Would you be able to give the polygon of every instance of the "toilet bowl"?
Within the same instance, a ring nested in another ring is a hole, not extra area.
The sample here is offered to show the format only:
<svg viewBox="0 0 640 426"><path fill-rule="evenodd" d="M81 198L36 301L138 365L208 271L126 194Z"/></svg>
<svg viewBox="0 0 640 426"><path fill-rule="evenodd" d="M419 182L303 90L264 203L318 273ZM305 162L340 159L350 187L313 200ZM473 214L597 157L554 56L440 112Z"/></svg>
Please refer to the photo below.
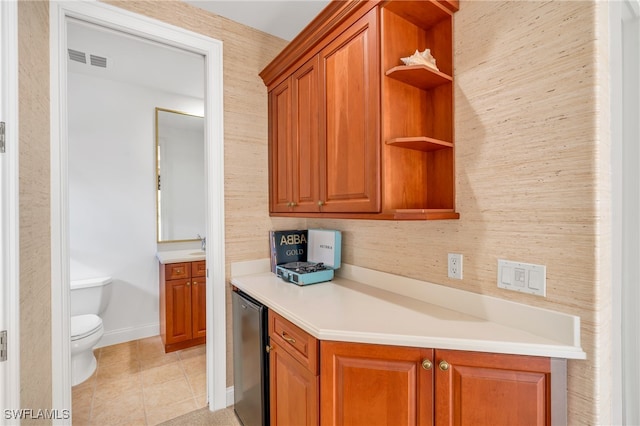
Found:
<svg viewBox="0 0 640 426"><path fill-rule="evenodd" d="M96 369L97 363L93 350L96 345L104 333L104 329L102 320L99 316L92 314L71 316L71 355L72 385L74 386L83 382L89 378Z"/></svg>
<svg viewBox="0 0 640 426"><path fill-rule="evenodd" d="M71 362L72 384L74 386L88 379L95 371L97 363L93 350L104 334L104 327L100 315L109 303L111 289L111 277L106 277L71 281L70 285L71 295Z"/></svg>

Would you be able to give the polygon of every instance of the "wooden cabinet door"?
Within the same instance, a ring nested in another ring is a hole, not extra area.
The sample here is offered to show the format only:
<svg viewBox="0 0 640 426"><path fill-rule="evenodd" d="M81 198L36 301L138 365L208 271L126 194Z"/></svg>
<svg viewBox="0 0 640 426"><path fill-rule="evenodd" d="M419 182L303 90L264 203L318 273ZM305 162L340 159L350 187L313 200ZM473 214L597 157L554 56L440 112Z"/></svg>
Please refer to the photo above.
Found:
<svg viewBox="0 0 640 426"><path fill-rule="evenodd" d="M191 279L183 279L166 281L166 339L165 344L169 344L176 343L192 339L191 312Z"/></svg>
<svg viewBox="0 0 640 426"><path fill-rule="evenodd" d="M206 277L192 277L191 292L192 302L191 311L192 333L192 338L194 339L202 337L206 337Z"/></svg>
<svg viewBox="0 0 640 426"><path fill-rule="evenodd" d="M302 426L315 426L319 425L318 398L319 378L306 368L279 345L271 339L270 364L270 420L272 426L287 426L291 425Z"/></svg>
<svg viewBox="0 0 640 426"><path fill-rule="evenodd" d="M336 425L433 425L433 368L426 362L423 369L423 361L433 360L433 350L414 348L352 343L321 341L321 425L331 426Z"/></svg>
<svg viewBox="0 0 640 426"><path fill-rule="evenodd" d="M319 88L318 79L319 57L316 55L291 76L292 108L292 128L291 135L293 146L293 162L292 200L295 204L292 210L298 212L317 212L320 208L318 204L319 198L319 144Z"/></svg>
<svg viewBox="0 0 640 426"><path fill-rule="evenodd" d="M436 426L459 425L490 426L499 425L551 425L550 394L550 358L458 351L436 350L435 375ZM440 368L442 361L447 363Z"/></svg>
<svg viewBox="0 0 640 426"><path fill-rule="evenodd" d="M380 88L378 44L377 8L374 8L345 31L338 35L321 53L321 91L325 99L320 103L325 107L322 116L325 121L321 131L321 168L320 172L322 212L378 212L380 208L380 193L379 98Z"/></svg>
<svg viewBox="0 0 640 426"><path fill-rule="evenodd" d="M292 97L290 84L292 79L286 79L269 93L269 125L270 141L269 145L270 189L270 212L291 212L292 192L292 182L293 150L291 136L291 119L292 115L291 104Z"/></svg>

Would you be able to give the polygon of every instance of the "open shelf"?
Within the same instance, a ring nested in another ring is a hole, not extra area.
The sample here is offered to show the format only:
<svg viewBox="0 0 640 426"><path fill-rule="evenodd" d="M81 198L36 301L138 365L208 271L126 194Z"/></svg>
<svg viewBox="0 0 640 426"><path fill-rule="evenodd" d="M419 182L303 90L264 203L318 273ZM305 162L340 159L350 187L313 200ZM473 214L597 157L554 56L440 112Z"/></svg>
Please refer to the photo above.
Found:
<svg viewBox="0 0 640 426"><path fill-rule="evenodd" d="M455 219L459 219L460 214L450 209L396 209L388 212L393 215L393 219L398 220L432 220Z"/></svg>
<svg viewBox="0 0 640 426"><path fill-rule="evenodd" d="M416 7L416 2L404 1L391 1L384 5L385 8L397 14L417 26L424 28L430 28L443 20L450 19L451 12L458 10L458 5L453 2L445 2L441 4L437 2L420 2L420 7Z"/></svg>
<svg viewBox="0 0 640 426"><path fill-rule="evenodd" d="M427 152L453 147L453 143L422 136L420 137L406 137L394 138L387 141L386 144L397 147Z"/></svg>
<svg viewBox="0 0 640 426"><path fill-rule="evenodd" d="M392 68L386 72L386 75L397 80L422 89L430 89L453 81L452 77L431 68L425 65L409 65L411 66L400 65Z"/></svg>

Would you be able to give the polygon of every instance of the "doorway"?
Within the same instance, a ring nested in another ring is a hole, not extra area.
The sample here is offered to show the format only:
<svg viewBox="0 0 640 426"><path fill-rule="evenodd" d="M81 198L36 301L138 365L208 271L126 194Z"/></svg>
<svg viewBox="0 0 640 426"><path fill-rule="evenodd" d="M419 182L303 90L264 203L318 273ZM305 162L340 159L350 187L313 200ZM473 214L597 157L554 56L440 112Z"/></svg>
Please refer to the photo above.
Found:
<svg viewBox="0 0 640 426"><path fill-rule="evenodd" d="M51 58L51 201L52 310L53 398L53 408L65 409L71 406L71 397L69 331L69 288L67 284L70 279L68 171L67 60L67 19L74 19L189 51L203 56L205 60L205 154L207 165L206 181L207 185L207 234L209 242L206 256L208 270L207 301L207 329L211 330L206 345L208 402L212 411L226 406L225 281L224 230L224 192L222 78L222 45L219 41L99 2L70 2L66 3L51 3L50 18Z"/></svg>

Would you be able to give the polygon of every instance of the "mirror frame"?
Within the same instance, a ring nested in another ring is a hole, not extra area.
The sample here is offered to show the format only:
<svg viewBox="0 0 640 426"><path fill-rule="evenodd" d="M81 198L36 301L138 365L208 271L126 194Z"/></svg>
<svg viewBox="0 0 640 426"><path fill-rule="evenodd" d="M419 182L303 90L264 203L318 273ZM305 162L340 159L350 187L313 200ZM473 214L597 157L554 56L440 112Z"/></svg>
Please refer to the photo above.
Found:
<svg viewBox="0 0 640 426"><path fill-rule="evenodd" d="M158 244L167 243L173 243L199 241L199 238L187 239L165 240L160 240L161 231L160 230L161 223L160 222L160 202L158 184L160 177L159 146L159 113L164 112L173 113L193 117L201 118L204 120L203 116L182 111L158 107L155 107L155 148L154 152L155 170L154 191L155 197L156 219L156 241ZM203 134L203 148L206 141ZM202 232L206 234L206 220L205 223L205 228ZM206 179L206 169L205 174L202 179Z"/></svg>

